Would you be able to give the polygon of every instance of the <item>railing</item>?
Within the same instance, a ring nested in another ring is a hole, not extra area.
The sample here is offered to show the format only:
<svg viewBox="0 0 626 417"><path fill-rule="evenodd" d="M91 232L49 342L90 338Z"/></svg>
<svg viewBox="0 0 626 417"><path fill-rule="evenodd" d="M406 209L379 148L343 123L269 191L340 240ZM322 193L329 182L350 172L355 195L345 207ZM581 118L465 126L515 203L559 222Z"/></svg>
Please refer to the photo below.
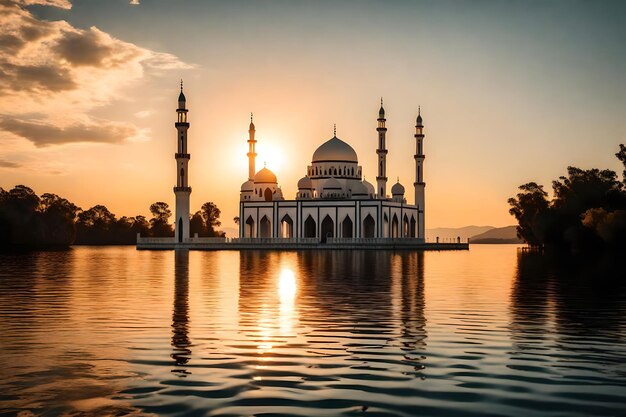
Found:
<svg viewBox="0 0 626 417"><path fill-rule="evenodd" d="M171 244L175 243L175 238L173 237L142 237L138 236L137 239L137 243L148 244Z"/></svg>
<svg viewBox="0 0 626 417"><path fill-rule="evenodd" d="M243 244L316 244L320 241L316 238L233 238L229 241L232 243Z"/></svg>
<svg viewBox="0 0 626 417"><path fill-rule="evenodd" d="M424 239L418 238L352 238L332 238L328 237L326 243L329 244L386 244L386 245L393 244L402 244L406 245L415 244L421 244L425 243Z"/></svg>
<svg viewBox="0 0 626 417"><path fill-rule="evenodd" d="M224 237L198 237L194 236L187 239L185 239L185 243L209 244L220 244L228 242L228 239Z"/></svg>
<svg viewBox="0 0 626 417"><path fill-rule="evenodd" d="M192 191L191 187L190 187L177 186L173 187L174 192L179 191L186 191L190 192Z"/></svg>

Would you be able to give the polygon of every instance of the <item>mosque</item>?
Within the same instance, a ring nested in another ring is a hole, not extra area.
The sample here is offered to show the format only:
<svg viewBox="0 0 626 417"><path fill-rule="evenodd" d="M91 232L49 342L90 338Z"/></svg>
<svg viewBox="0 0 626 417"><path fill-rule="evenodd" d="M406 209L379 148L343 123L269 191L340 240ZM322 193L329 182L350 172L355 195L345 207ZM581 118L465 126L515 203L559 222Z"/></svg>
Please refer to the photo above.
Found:
<svg viewBox="0 0 626 417"><path fill-rule="evenodd" d="M414 204L407 203L404 186L397 181L391 188L391 197L387 193L387 175L386 118L382 100L377 120L377 174L375 186L363 179L362 170L355 150L346 142L334 135L315 150L303 176L297 183L298 190L293 200L285 198L274 173L265 167L256 172L256 129L251 116L248 134L248 179L241 185L239 212L239 238L233 239L231 243L258 243L275 242L281 238L285 242L301 242L334 243L368 241L374 240L378 243L404 241L423 245L425 233L425 184L423 176L423 165L425 157L423 150L423 121L419 109L416 120L414 137L416 149L413 157L415 165ZM177 183L174 189L176 199L174 244L194 243L194 238L189 237L189 203L191 188L188 183L188 165L191 157L187 150L188 112L181 82L175 126L177 130L177 150L175 157L177 168Z"/></svg>
<svg viewBox="0 0 626 417"><path fill-rule="evenodd" d="M257 172L255 168L256 129L252 119L249 127L248 152L249 165L248 180L242 184L240 195L240 214L239 237L244 238L315 238L324 243L329 238L403 238L424 239L424 217L425 185L423 178L423 120L418 111L415 129L416 152L414 156L416 171L415 184L415 204L408 204L405 195L405 187L397 181L391 188L391 197L387 196L386 127L385 112L382 101L377 120L378 146L376 150L378 158L378 174L376 178L376 187L362 178L362 168L359 164L356 152L350 145L335 135L316 149L304 176L297 183L298 191L294 199L285 199L275 174L265 167Z"/></svg>

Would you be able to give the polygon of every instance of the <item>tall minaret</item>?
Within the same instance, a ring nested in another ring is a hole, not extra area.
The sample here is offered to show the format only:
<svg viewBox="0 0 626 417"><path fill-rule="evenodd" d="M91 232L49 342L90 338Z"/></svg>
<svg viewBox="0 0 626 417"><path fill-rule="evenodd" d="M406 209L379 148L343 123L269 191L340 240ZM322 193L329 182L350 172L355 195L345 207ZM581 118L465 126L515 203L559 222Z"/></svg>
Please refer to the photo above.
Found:
<svg viewBox="0 0 626 417"><path fill-rule="evenodd" d="M255 139L255 126L253 122L253 115L251 112L250 119L251 121L249 127L249 137L248 141L249 147L249 151L247 155L249 159L249 180L252 181L256 172L255 169L255 159L257 155L255 151L255 145L257 141Z"/></svg>
<svg viewBox="0 0 626 417"><path fill-rule="evenodd" d="M387 128L385 126L386 121L385 116L385 112L383 106L383 100L381 96L381 106L379 112L377 132L378 132L378 148L376 152L378 156L378 174L376 178L377 184L377 189L378 197L382 199L386 198L386 185L387 181L386 170L386 156L388 152L385 145Z"/></svg>
<svg viewBox="0 0 626 417"><path fill-rule="evenodd" d="M423 130L423 126L421 114L421 110L418 106L418 115L416 121L416 132L414 136L416 140L416 152L414 156L416 167L416 180L414 184L415 190L415 204L418 208L420 212L418 218L418 225L417 238L425 238L425 184L423 174L423 165L425 157L423 150L423 143L424 137Z"/></svg>
<svg viewBox="0 0 626 417"><path fill-rule="evenodd" d="M180 93L178 98L177 119L175 126L177 130L177 152L175 155L177 171L177 184L174 188L174 192L176 197L175 220L175 241L182 244L190 235L189 228L190 198L191 188L188 184L188 165L190 157L187 148L187 132L189 125L187 118L186 99L183 90L183 84L181 79Z"/></svg>

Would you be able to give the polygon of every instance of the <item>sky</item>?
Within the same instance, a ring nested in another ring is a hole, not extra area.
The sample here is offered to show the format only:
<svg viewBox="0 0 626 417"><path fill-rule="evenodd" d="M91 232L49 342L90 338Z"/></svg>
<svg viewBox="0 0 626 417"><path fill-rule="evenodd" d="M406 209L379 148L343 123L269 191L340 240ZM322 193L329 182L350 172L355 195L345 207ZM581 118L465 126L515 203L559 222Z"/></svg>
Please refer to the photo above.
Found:
<svg viewBox="0 0 626 417"><path fill-rule="evenodd" d="M614 155L620 143L626 143L626 1L332 1L82 0L0 0L0 187L7 189L23 183L41 194L48 191L65 197L84 209L102 203L118 216L149 215L149 204L159 200L174 205L176 134L174 126L180 79L184 81L191 126L189 132L191 211L212 200L221 209L223 227L234 227L233 218L238 215L239 187L247 178L247 131L251 111L257 128L257 169L265 165L276 173L285 198L295 198L297 180L304 176L314 150L333 135L333 123L338 137L354 146L367 181L375 182L378 107L383 96L386 109L389 189L397 179L406 187L408 203L413 203L415 120L420 105L425 127L426 228L477 225L505 226L514 223L506 202L523 182L536 181L551 190L551 181L566 173L566 167L623 169Z"/></svg>

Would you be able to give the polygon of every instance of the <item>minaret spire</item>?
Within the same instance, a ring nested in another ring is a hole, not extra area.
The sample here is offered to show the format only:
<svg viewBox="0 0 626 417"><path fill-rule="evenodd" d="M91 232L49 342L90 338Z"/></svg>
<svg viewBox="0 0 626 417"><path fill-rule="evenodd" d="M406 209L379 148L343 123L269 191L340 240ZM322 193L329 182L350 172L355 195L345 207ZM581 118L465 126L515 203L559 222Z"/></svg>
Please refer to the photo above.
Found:
<svg viewBox="0 0 626 417"><path fill-rule="evenodd" d="M335 138L336 136L336 122L333 127L333 132Z"/></svg>
<svg viewBox="0 0 626 417"><path fill-rule="evenodd" d="M175 155L176 163L177 183L174 188L174 192L176 197L175 220L175 243L183 243L190 237L189 226L190 197L191 189L188 183L188 165L190 158L187 148L187 133L189 126L187 118L186 98L183 92L183 82L181 78L180 89L180 93L178 98L177 119L175 126L177 130L177 151Z"/></svg>
<svg viewBox="0 0 626 417"><path fill-rule="evenodd" d="M386 125L385 111L383 107L383 99L381 96L381 104L377 121L378 125L377 129L378 135L378 147L376 151L378 158L378 174L376 178L378 199L386 199L386 186L387 182L386 167L386 156L388 152L386 148L386 134L387 130Z"/></svg>
<svg viewBox="0 0 626 417"><path fill-rule="evenodd" d="M256 132L255 126L253 122L253 114L251 111L250 115L249 136L248 142L249 146L249 150L247 154L249 161L249 173L248 180L252 181L256 172L255 167L255 159L257 155L255 148L256 143L255 136L255 130Z"/></svg>
<svg viewBox="0 0 626 417"><path fill-rule="evenodd" d="M416 152L414 156L416 170L414 186L415 188L415 204L418 209L418 224L417 237L423 239L425 236L425 184L423 176L423 167L425 156L423 150L423 142L424 138L423 127L423 122L421 114L421 106L418 106L418 114L415 127L416 131L414 136L416 141Z"/></svg>

